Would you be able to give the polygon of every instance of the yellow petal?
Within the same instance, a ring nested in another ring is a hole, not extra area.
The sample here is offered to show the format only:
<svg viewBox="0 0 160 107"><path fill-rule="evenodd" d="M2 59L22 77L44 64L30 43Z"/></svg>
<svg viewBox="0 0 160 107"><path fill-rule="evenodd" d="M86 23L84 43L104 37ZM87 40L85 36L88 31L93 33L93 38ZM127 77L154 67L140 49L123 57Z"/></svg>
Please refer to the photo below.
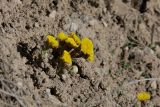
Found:
<svg viewBox="0 0 160 107"><path fill-rule="evenodd" d="M151 97L150 93L148 92L141 92L137 94L137 99L140 101L145 101L150 99Z"/></svg>
<svg viewBox="0 0 160 107"><path fill-rule="evenodd" d="M68 38L64 41L73 47L76 48L78 47L78 46L74 40L74 39L69 37L70 38Z"/></svg>
<svg viewBox="0 0 160 107"><path fill-rule="evenodd" d="M94 54L90 54L92 55L89 55L87 59L89 62L93 62L94 60Z"/></svg>
<svg viewBox="0 0 160 107"><path fill-rule="evenodd" d="M61 58L63 62L68 64L72 64L72 59L70 53L68 51L64 50L62 55Z"/></svg>
<svg viewBox="0 0 160 107"><path fill-rule="evenodd" d="M47 41L48 45L52 47L53 48L58 48L59 44L59 43L52 35L48 35L47 37Z"/></svg>
<svg viewBox="0 0 160 107"><path fill-rule="evenodd" d="M77 44L78 45L82 44L81 43L81 41L79 37L73 32L72 31L69 37L73 38L74 40Z"/></svg>
<svg viewBox="0 0 160 107"><path fill-rule="evenodd" d="M66 40L68 37L64 32L60 32L59 34L58 32L58 39L60 39L62 41Z"/></svg>

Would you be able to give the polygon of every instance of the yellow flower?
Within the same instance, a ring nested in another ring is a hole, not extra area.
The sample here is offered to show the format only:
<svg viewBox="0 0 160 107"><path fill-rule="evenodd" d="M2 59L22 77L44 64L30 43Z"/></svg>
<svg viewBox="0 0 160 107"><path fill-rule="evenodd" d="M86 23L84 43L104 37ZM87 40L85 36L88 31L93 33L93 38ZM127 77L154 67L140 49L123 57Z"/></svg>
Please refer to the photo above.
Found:
<svg viewBox="0 0 160 107"><path fill-rule="evenodd" d="M87 59L89 62L93 62L94 60L94 53L92 54L90 54Z"/></svg>
<svg viewBox="0 0 160 107"><path fill-rule="evenodd" d="M145 101L150 99L151 97L150 93L148 92L141 92L137 94L137 99L140 101Z"/></svg>
<svg viewBox="0 0 160 107"><path fill-rule="evenodd" d="M48 45L52 47L53 48L58 48L59 44L59 43L52 35L48 35L47 37L47 41Z"/></svg>
<svg viewBox="0 0 160 107"><path fill-rule="evenodd" d="M77 48L78 46L74 40L75 39L68 37L70 38L68 38L64 41L72 46L72 47Z"/></svg>
<svg viewBox="0 0 160 107"><path fill-rule="evenodd" d="M83 38L81 42L81 50L84 54L88 55L92 55L94 53L93 50L94 47L92 41L91 40L87 38Z"/></svg>
<svg viewBox="0 0 160 107"><path fill-rule="evenodd" d="M62 41L66 40L68 37L64 32L60 32L59 34L58 32L58 39L60 39Z"/></svg>
<svg viewBox="0 0 160 107"><path fill-rule="evenodd" d="M82 44L81 43L81 41L79 37L73 32L72 31L69 37L73 38L74 40L77 44L78 45Z"/></svg>
<svg viewBox="0 0 160 107"><path fill-rule="evenodd" d="M60 59L62 59L63 62L68 64L72 64L72 61L70 53L68 51L64 50L62 55Z"/></svg>

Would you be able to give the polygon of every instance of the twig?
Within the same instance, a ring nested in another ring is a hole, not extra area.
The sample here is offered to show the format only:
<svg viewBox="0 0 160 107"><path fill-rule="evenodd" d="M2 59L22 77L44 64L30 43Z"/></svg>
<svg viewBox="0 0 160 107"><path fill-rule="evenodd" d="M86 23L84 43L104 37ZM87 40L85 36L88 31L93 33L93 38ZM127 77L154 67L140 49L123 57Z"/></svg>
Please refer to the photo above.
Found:
<svg viewBox="0 0 160 107"><path fill-rule="evenodd" d="M0 89L0 93L1 92L7 95L14 97L19 103L22 107L26 107L23 103L18 97L17 95L10 93Z"/></svg>
<svg viewBox="0 0 160 107"><path fill-rule="evenodd" d="M156 81L160 80L160 78L144 78L146 79L136 80L132 81L124 85L125 86L126 86L138 83L138 82L151 81Z"/></svg>

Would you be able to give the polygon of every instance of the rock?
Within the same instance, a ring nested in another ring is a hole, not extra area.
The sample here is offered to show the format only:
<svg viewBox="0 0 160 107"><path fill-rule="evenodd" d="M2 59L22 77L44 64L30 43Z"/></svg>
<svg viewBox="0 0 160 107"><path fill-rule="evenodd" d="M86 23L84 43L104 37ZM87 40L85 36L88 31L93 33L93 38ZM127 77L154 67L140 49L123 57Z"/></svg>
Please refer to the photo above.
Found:
<svg viewBox="0 0 160 107"><path fill-rule="evenodd" d="M22 4L21 0L14 0L14 2L18 4Z"/></svg>
<svg viewBox="0 0 160 107"><path fill-rule="evenodd" d="M71 74L77 74L78 72L78 67L75 65L73 65L70 71Z"/></svg>
<svg viewBox="0 0 160 107"><path fill-rule="evenodd" d="M49 17L55 19L56 13L56 11L54 9L49 15Z"/></svg>
<svg viewBox="0 0 160 107"><path fill-rule="evenodd" d="M18 81L17 84L18 87L21 88L23 87L23 83L20 81Z"/></svg>
<svg viewBox="0 0 160 107"><path fill-rule="evenodd" d="M49 93L51 93L49 88L46 89L46 93L50 98L51 94Z"/></svg>
<svg viewBox="0 0 160 107"><path fill-rule="evenodd" d="M152 54L153 56L154 52L151 48L147 47L144 48L144 53L147 54Z"/></svg>
<svg viewBox="0 0 160 107"><path fill-rule="evenodd" d="M65 74L62 74L61 77L63 81L66 81L67 77Z"/></svg>
<svg viewBox="0 0 160 107"><path fill-rule="evenodd" d="M75 23L71 23L70 28L71 33L72 32L76 32L78 28L77 24Z"/></svg>
<svg viewBox="0 0 160 107"><path fill-rule="evenodd" d="M33 25L38 28L39 26L39 24L37 22Z"/></svg>
<svg viewBox="0 0 160 107"><path fill-rule="evenodd" d="M95 25L97 21L94 19L92 20L90 20L89 23L90 26L94 26Z"/></svg>
<svg viewBox="0 0 160 107"><path fill-rule="evenodd" d="M105 28L106 27L108 26L106 22L103 20L102 21L102 22Z"/></svg>
<svg viewBox="0 0 160 107"><path fill-rule="evenodd" d="M157 89L157 85L156 81L154 81L151 83L151 87L156 90Z"/></svg>

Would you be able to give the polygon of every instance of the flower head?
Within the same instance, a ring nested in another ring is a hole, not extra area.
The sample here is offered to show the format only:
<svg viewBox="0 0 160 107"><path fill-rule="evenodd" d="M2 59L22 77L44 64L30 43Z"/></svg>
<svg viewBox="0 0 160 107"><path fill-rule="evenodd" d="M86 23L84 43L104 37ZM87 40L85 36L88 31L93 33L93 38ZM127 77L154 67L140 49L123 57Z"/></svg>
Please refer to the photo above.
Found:
<svg viewBox="0 0 160 107"><path fill-rule="evenodd" d="M62 41L66 40L68 37L64 32L60 32L59 34L58 32L58 39L60 39Z"/></svg>
<svg viewBox="0 0 160 107"><path fill-rule="evenodd" d="M72 61L70 53L68 51L64 50L62 55L60 59L65 63L70 64L72 64Z"/></svg>
<svg viewBox="0 0 160 107"><path fill-rule="evenodd" d="M68 38L64 41L69 44L71 46L75 48L79 47L78 46L74 40L75 39L68 37L70 38Z"/></svg>
<svg viewBox="0 0 160 107"><path fill-rule="evenodd" d="M79 37L73 32L72 31L69 37L73 38L74 40L77 44L78 45L82 44L81 43L81 41Z"/></svg>
<svg viewBox="0 0 160 107"><path fill-rule="evenodd" d="M48 35L47 37L47 41L48 45L52 47L53 48L58 48L59 44L59 43L52 35Z"/></svg>
<svg viewBox="0 0 160 107"><path fill-rule="evenodd" d="M81 50L84 54L89 55L93 54L93 44L91 40L87 38L83 38L81 42Z"/></svg>
<svg viewBox="0 0 160 107"><path fill-rule="evenodd" d="M141 92L137 94L137 99L140 101L145 101L150 99L151 97L150 93L146 92Z"/></svg>

